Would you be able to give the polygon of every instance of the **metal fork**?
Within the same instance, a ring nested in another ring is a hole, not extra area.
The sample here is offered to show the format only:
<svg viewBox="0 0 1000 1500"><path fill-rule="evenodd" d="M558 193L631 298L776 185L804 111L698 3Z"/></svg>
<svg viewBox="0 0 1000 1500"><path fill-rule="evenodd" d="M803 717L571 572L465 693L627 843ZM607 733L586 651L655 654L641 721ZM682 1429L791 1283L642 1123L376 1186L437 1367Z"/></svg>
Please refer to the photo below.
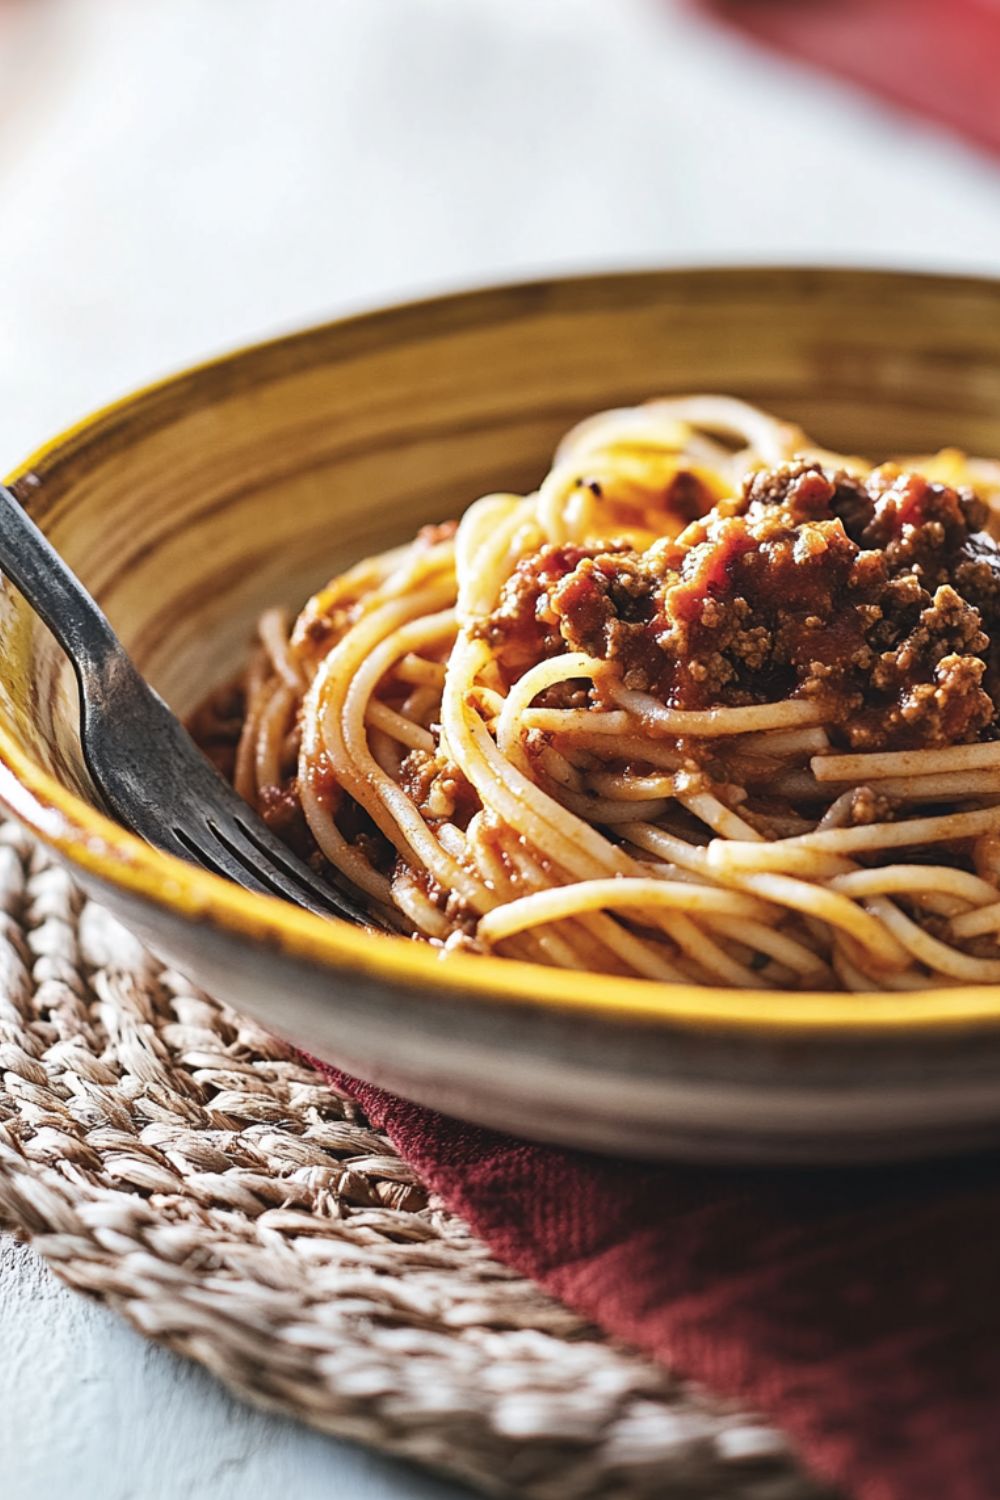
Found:
<svg viewBox="0 0 1000 1500"><path fill-rule="evenodd" d="M11 490L0 485L0 567L49 628L72 662L80 694L82 751L88 770L111 815L152 845L230 879L249 890L284 898L314 913L339 916L369 927L376 925L360 903L322 880L279 839L213 767L169 708L141 676L100 608L27 514Z"/></svg>

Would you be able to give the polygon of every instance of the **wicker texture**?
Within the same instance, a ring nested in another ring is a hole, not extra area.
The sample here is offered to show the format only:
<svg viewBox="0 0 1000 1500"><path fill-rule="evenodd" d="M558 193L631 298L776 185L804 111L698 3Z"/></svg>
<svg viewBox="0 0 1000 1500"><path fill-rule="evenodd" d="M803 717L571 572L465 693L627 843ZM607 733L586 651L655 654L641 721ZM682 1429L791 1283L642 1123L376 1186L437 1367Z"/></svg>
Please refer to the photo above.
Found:
<svg viewBox="0 0 1000 1500"><path fill-rule="evenodd" d="M497 1264L461 1222L431 1199L384 1137L370 1129L357 1107L255 1025L224 1009L161 966L10 824L0 825L0 1219L26 1236L68 1285L104 1297L140 1331L199 1361L247 1399L456 1476L491 1493L569 1500L587 1497L704 1496L719 1500L806 1500L821 1493L797 1468L781 1436L753 1418L713 1402L626 1349L616 1347L525 1280Z"/></svg>

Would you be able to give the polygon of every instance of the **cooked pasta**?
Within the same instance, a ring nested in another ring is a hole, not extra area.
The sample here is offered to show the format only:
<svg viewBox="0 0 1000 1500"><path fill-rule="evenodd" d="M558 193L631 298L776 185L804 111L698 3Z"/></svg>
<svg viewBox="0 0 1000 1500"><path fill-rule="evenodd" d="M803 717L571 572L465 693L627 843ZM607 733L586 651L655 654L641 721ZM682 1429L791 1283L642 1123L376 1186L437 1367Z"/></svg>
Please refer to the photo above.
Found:
<svg viewBox="0 0 1000 1500"><path fill-rule="evenodd" d="M486 495L459 522L425 528L412 543L359 563L316 595L294 621L276 609L261 618L258 647L243 679L196 714L194 733L271 825L332 878L359 890L383 922L437 945L660 981L763 988L909 989L1000 980L1000 554L988 530L997 472L950 450L910 465L868 463L817 448L800 430L732 398L700 395L596 415L569 432L536 493Z"/></svg>

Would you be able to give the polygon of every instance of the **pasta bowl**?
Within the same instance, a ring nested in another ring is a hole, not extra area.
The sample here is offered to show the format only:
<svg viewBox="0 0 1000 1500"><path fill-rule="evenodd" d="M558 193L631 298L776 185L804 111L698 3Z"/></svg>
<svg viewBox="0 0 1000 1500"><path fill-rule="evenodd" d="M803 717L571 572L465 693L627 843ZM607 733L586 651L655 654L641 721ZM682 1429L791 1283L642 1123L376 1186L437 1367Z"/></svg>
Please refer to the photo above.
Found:
<svg viewBox="0 0 1000 1500"><path fill-rule="evenodd" d="M975 453L1000 454L1000 286L990 280L841 270L759 268L633 273L486 289L356 317L243 351L142 392L84 422L26 461L10 479L20 500L101 603L142 671L181 714L238 668L260 609L279 600L295 608L330 575L464 509L477 495L537 484L563 431L589 412L689 390L725 390L781 413L833 448L877 456L957 445ZM0 801L71 866L81 884L189 978L316 1055L426 1105L513 1133L632 1155L768 1162L842 1162L936 1155L1000 1139L1000 990L986 985L869 993L738 990L602 976L459 952L364 931L252 893L144 845L105 817L81 759L73 675L54 641L9 584L0 591Z"/></svg>

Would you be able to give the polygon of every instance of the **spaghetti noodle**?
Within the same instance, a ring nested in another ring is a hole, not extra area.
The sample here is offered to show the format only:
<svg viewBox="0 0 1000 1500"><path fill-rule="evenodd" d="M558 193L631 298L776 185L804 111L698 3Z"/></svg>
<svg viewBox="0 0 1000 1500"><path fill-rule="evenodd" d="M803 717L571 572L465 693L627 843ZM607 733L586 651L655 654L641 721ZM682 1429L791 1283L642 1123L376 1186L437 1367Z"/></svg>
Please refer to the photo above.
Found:
<svg viewBox="0 0 1000 1500"><path fill-rule="evenodd" d="M920 461L920 470L866 463L818 449L797 429L729 397L661 400L587 419L566 437L536 494L492 494L472 504L460 523L425 528L411 544L363 561L318 592L294 622L275 609L260 620L260 644L242 681L198 711L193 731L272 826L333 879L351 884L391 926L451 950L457 946L577 969L725 986L879 989L1000 981L1000 552L988 530L996 472L951 450Z"/></svg>

